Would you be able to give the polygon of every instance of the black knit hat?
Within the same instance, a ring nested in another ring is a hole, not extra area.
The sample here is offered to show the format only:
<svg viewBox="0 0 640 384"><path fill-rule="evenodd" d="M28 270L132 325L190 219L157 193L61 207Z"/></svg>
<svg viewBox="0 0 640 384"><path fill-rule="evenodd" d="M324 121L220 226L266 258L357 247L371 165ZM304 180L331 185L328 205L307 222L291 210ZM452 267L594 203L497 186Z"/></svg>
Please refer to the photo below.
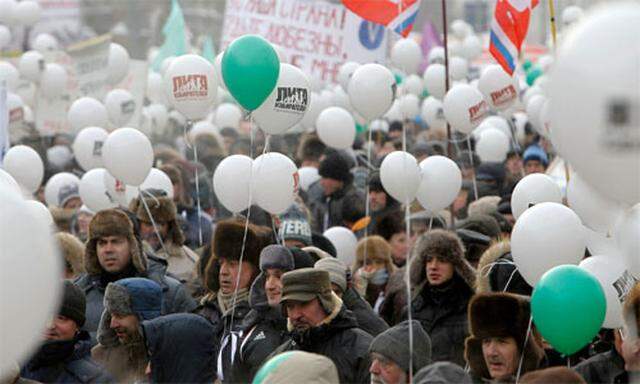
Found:
<svg viewBox="0 0 640 384"><path fill-rule="evenodd" d="M321 161L319 169L319 175L324 178L328 178L341 181L347 184L353 180L353 176L350 171L349 163L343 154L337 151L334 151L327 154L325 158Z"/></svg>
<svg viewBox="0 0 640 384"><path fill-rule="evenodd" d="M60 311L59 309L59 315L72 319L80 328L85 324L86 299L84 292L78 287L68 280L64 280L63 295Z"/></svg>

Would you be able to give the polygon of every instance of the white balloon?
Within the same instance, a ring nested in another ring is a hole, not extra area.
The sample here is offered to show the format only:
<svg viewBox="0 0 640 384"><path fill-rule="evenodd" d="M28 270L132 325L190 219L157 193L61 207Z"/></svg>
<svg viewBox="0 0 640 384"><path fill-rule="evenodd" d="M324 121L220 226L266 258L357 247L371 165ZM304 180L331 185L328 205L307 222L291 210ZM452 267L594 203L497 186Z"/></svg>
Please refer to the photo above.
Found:
<svg viewBox="0 0 640 384"><path fill-rule="evenodd" d="M14 24L14 20L13 16L14 14L15 8L17 4L15 0L0 0L0 23L7 25L11 25Z"/></svg>
<svg viewBox="0 0 640 384"><path fill-rule="evenodd" d="M517 87L514 78L510 76L498 65L489 65L483 72L478 83L478 88L481 92L491 107L497 110L506 110L515 103L518 97Z"/></svg>
<svg viewBox="0 0 640 384"><path fill-rule="evenodd" d="M40 52L33 50L24 53L21 57L18 64L19 71L21 76L30 81L34 82L38 82L45 68L45 64L44 57Z"/></svg>
<svg viewBox="0 0 640 384"><path fill-rule="evenodd" d="M91 210L95 212L116 207L119 205L110 199L105 182L105 174L108 172L103 168L94 168L85 173L80 180L79 189L80 196L84 204Z"/></svg>
<svg viewBox="0 0 640 384"><path fill-rule="evenodd" d="M360 66L360 64L355 62L347 62L343 64L339 67L338 78L338 82L344 91L348 91L348 85L351 78L353 74Z"/></svg>
<svg viewBox="0 0 640 384"><path fill-rule="evenodd" d="M387 155L384 159L380 167L380 176L382 184L386 192L402 204L410 203L415 199L421 180L421 170L414 156L404 151L394 151Z"/></svg>
<svg viewBox="0 0 640 384"><path fill-rule="evenodd" d="M5 81L9 90L14 90L17 88L19 81L19 73L17 69L10 63L5 61L0 61L0 83Z"/></svg>
<svg viewBox="0 0 640 384"><path fill-rule="evenodd" d="M434 130L444 130L446 127L446 120L444 117L443 106L441 101L432 96L430 96L423 101L421 111L421 115L422 119L426 122L430 129Z"/></svg>
<svg viewBox="0 0 640 384"><path fill-rule="evenodd" d="M535 173L526 176L517 183L513 191L511 198L511 204L513 216L517 219L528 209L530 205L535 204L535 205L546 202L562 203L562 193L560 188L550 176L539 173Z"/></svg>
<svg viewBox="0 0 640 384"><path fill-rule="evenodd" d="M17 122L22 120L24 115L24 103L21 97L17 94L9 92L7 95L7 109L12 120L12 122Z"/></svg>
<svg viewBox="0 0 640 384"><path fill-rule="evenodd" d="M421 97L423 93L424 89L424 84L422 79L419 75L411 74L405 78L403 84L405 88L404 89L408 92L416 96Z"/></svg>
<svg viewBox="0 0 640 384"><path fill-rule="evenodd" d="M174 196L174 191L172 182L168 175L160 169L155 168L151 168L149 174L138 188L127 188L126 191L127 199L130 201L139 196L138 189L143 191L153 189L163 191L166 195L168 197L172 199Z"/></svg>
<svg viewBox="0 0 640 384"><path fill-rule="evenodd" d="M27 203L20 198L2 189L0 203L0 244L2 244L2 256L5 267L0 269L0 308L0 321L1 326L0 337L3 346L0 350L0 372L9 372L13 370L13 364L18 363L23 365L35 348L42 343L42 333L49 319L57 313L61 291L60 277L62 273L61 258L57 252L52 239L50 225L40 216L34 215ZM28 305L24 304L28 297Z"/></svg>
<svg viewBox="0 0 640 384"><path fill-rule="evenodd" d="M317 181L321 178L318 172L318 168L313 167L305 166L307 167L302 167L298 169L300 187L303 191L307 191L311 184L315 183Z"/></svg>
<svg viewBox="0 0 640 384"><path fill-rule="evenodd" d="M45 201L49 207L55 207L59 206L59 194L62 187L71 188L78 187L80 180L77 176L71 173L67 172L62 172L54 175L48 180L45 186Z"/></svg>
<svg viewBox="0 0 640 384"><path fill-rule="evenodd" d="M446 86L445 82L446 76L446 70L444 65L435 63L429 65L425 70L423 76L425 88L430 95L437 99L442 100L445 95L446 91Z"/></svg>
<svg viewBox="0 0 640 384"><path fill-rule="evenodd" d="M216 138L219 138L219 134L218 129L214 124L207 120L202 120L193 124L192 128L189 132L189 138L191 141L195 141L198 135L203 134L208 134L216 136Z"/></svg>
<svg viewBox="0 0 640 384"><path fill-rule="evenodd" d="M388 111L392 104L395 97L396 83L393 74L385 67L379 64L370 64L361 65L354 73L349 83L348 92L351 104L356 111L364 118L369 121L382 116Z"/></svg>
<svg viewBox="0 0 640 384"><path fill-rule="evenodd" d="M391 107L383 117L385 119L392 122L395 121L402 121L403 119L402 113L400 107L400 102L397 98L393 103Z"/></svg>
<svg viewBox="0 0 640 384"><path fill-rule="evenodd" d="M605 294L606 302L606 313L603 325L604 328L616 329L623 327L622 302L633 286L633 279L625 267L625 265L615 258L602 255L594 255L580 262L579 267L589 272L598 280L602 287Z"/></svg>
<svg viewBox="0 0 640 384"><path fill-rule="evenodd" d="M349 111L353 110L349 100L349 97L345 90L343 90L341 86L336 86L333 91L332 104L339 107L343 108Z"/></svg>
<svg viewBox="0 0 640 384"><path fill-rule="evenodd" d="M567 264L577 265L584 255L586 240L586 234L578 216L569 208L559 203L544 202L527 209L517 220L512 232L511 243L511 249L514 261L520 273L530 286L534 286L545 272L558 265Z"/></svg>
<svg viewBox="0 0 640 384"><path fill-rule="evenodd" d="M462 186L462 177L461 172L457 164L447 157L435 155L437 156L429 156L420 163L421 175L421 180L417 194L417 198L421 205L429 212L434 214L451 205L456 198Z"/></svg>
<svg viewBox="0 0 640 384"><path fill-rule="evenodd" d="M149 173L152 165L154 156L152 147L148 138L143 134L137 130L132 128L119 128L110 133L105 142L102 151L103 162L109 173L126 184L132 186L138 186L145 180Z"/></svg>
<svg viewBox="0 0 640 384"><path fill-rule="evenodd" d="M436 64L444 64L445 60L445 54L444 47L440 46L436 46L430 49L428 56L428 63L429 65Z"/></svg>
<svg viewBox="0 0 640 384"><path fill-rule="evenodd" d="M563 10L561 19L564 27L568 27L583 18L584 12L580 7L576 6L568 6Z"/></svg>
<svg viewBox="0 0 640 384"><path fill-rule="evenodd" d="M640 204L637 204L623 215L617 224L614 231L614 237L619 250L625 258L626 264L635 277L640 279L640 248L640 236L637 235L640 233Z"/></svg>
<svg viewBox="0 0 640 384"><path fill-rule="evenodd" d="M13 19L21 25L28 26L32 26L37 23L40 19L41 15L41 8L37 1L29 0L21 0L16 6L13 11Z"/></svg>
<svg viewBox="0 0 640 384"><path fill-rule="evenodd" d="M22 197L22 192L21 188L16 180L7 172L4 169L0 168L0 187L6 191L10 191L16 195Z"/></svg>
<svg viewBox="0 0 640 384"><path fill-rule="evenodd" d="M569 207L573 209L580 217L585 225L595 231L605 234L609 233L614 227L617 221L623 213L621 206L615 202L603 196L583 180L575 171L571 176L567 188L567 199Z"/></svg>
<svg viewBox="0 0 640 384"><path fill-rule="evenodd" d="M310 99L310 103L304 116L301 122L302 126L310 130L314 128L318 117L322 111L331 106L331 100L327 99L320 94L312 92Z"/></svg>
<svg viewBox="0 0 640 384"><path fill-rule="evenodd" d="M479 57L482 53L483 49L481 40L478 36L474 35L470 35L465 37L462 44L462 48L463 54L466 59L470 61L475 59Z"/></svg>
<svg viewBox="0 0 640 384"><path fill-rule="evenodd" d="M304 116L310 104L311 88L310 82L306 74L296 67L288 64L280 64L280 72L276 86L272 92L267 98L252 114L259 127L265 132L269 134L281 134L285 132L300 121Z"/></svg>
<svg viewBox="0 0 640 384"><path fill-rule="evenodd" d="M38 190L42 182L44 174L44 164L39 154L33 148L23 145L18 145L11 148L5 155L3 162L3 166L6 171L13 176L16 181L30 192L33 193Z"/></svg>
<svg viewBox="0 0 640 384"><path fill-rule="evenodd" d="M225 208L234 213L243 211L249 207L251 200L255 201L256 197L251 198L250 193L253 161L250 157L243 155L232 155L223 159L215 170L213 178L213 185L216 196Z"/></svg>
<svg viewBox="0 0 640 384"><path fill-rule="evenodd" d="M60 65L53 63L45 64L45 67L40 78L40 89L45 97L52 98L58 97L66 92L68 77L66 70Z"/></svg>
<svg viewBox="0 0 640 384"><path fill-rule="evenodd" d="M96 168L100 168L103 167L102 148L108 136L108 132L104 129L99 127L88 127L81 130L76 137L72 146L74 155L79 165L86 171Z"/></svg>
<svg viewBox="0 0 640 384"><path fill-rule="evenodd" d="M339 107L329 107L320 113L316 123L316 127L318 135L321 141L330 147L338 149L346 149L352 147L356 134L356 124L352 115L347 111Z"/></svg>
<svg viewBox="0 0 640 384"><path fill-rule="evenodd" d="M482 95L477 89L470 85L464 84L458 84L453 86L447 93L444 98L443 105L444 116L453 128L463 133L468 134L476 127L477 127L487 114L488 106Z"/></svg>
<svg viewBox="0 0 640 384"><path fill-rule="evenodd" d="M30 215L37 218L37 220L46 224L50 228L52 228L54 224L54 221L50 211L45 205L38 201L32 200L25 200L26 212Z"/></svg>
<svg viewBox="0 0 640 384"><path fill-rule="evenodd" d="M468 62L464 58L458 57L452 57L450 60L450 73L451 79L455 81L462 80L466 79L468 72Z"/></svg>
<svg viewBox="0 0 640 384"><path fill-rule="evenodd" d="M217 90L218 86L214 66L201 56L189 54L175 58L171 63L164 76L165 88L165 92L172 105L189 119L200 119L205 118L214 104L217 98Z"/></svg>
<svg viewBox="0 0 640 384"><path fill-rule="evenodd" d="M526 106L526 112L530 122L534 129L543 136L545 133L543 124L541 120L541 112L544 105L547 100L545 96L539 95L535 95L530 98L528 103Z"/></svg>
<svg viewBox="0 0 640 384"><path fill-rule="evenodd" d="M495 128L488 128L479 135L475 150L482 162L503 162L506 158L510 148L510 138L500 130Z"/></svg>
<svg viewBox="0 0 640 384"><path fill-rule="evenodd" d="M147 97L152 103L156 103L167 104L168 102L167 97L164 92L164 84L162 76L160 74L153 72L149 72L147 79L147 84L146 93Z"/></svg>
<svg viewBox="0 0 640 384"><path fill-rule="evenodd" d="M58 41L55 37L48 33L39 33L33 41L32 46L33 49L43 54L57 50L59 46Z"/></svg>
<svg viewBox="0 0 640 384"><path fill-rule="evenodd" d="M416 73L422 59L422 51L418 43L413 38L404 38L397 41L394 45L391 51L391 60L393 64L399 68L406 74L411 74Z"/></svg>
<svg viewBox="0 0 640 384"><path fill-rule="evenodd" d="M5 48L11 41L12 37L11 30L10 32L9 28L4 25L0 25L0 50Z"/></svg>
<svg viewBox="0 0 640 384"><path fill-rule="evenodd" d="M459 39L463 39L467 37L471 33L473 33L472 27L466 22L465 21L460 19L455 19L451 24L451 32L452 30L454 36Z"/></svg>
<svg viewBox="0 0 640 384"><path fill-rule="evenodd" d="M221 51L216 57L214 63L215 71L218 85L224 90L226 91L227 89L225 84L224 81L221 70L221 64L222 58L224 54L224 51Z"/></svg>
<svg viewBox="0 0 640 384"><path fill-rule="evenodd" d="M129 62L130 58L127 50L119 44L111 43L109 48L108 67L108 74L107 79L108 83L114 86L118 84L126 77L129 72Z"/></svg>
<svg viewBox="0 0 640 384"><path fill-rule="evenodd" d="M616 3L591 14L575 26L558 53L551 75L550 87L552 135L552 143L559 148L564 159L570 163L584 180L605 196L624 204L633 205L640 201L640 137L638 133L637 107L640 103L640 78L637 74L640 60L640 50L627 47L637 47L638 42L636 36L640 36L640 5L636 2ZM626 73L635 75L629 76L618 76Z"/></svg>
<svg viewBox="0 0 640 384"><path fill-rule="evenodd" d="M214 122L217 127L222 128L230 127L235 129L239 129L240 123L242 119L242 111L237 105L230 103L224 103L219 105L215 112Z"/></svg>
<svg viewBox="0 0 640 384"><path fill-rule="evenodd" d="M610 257L622 257L615 240L613 237L608 237L603 234L596 232L585 226L584 229L587 234L587 241L586 246L591 255L606 255Z"/></svg>
<svg viewBox="0 0 640 384"><path fill-rule="evenodd" d="M164 132L168 122L168 114L167 107L163 104L155 103L147 106L147 113L151 120L152 131L158 133Z"/></svg>
<svg viewBox="0 0 640 384"><path fill-rule="evenodd" d="M104 183L109 198L111 202L117 206L125 207L125 208L129 206L132 199L137 196L137 187L132 186L124 184L122 181L117 179L106 170L103 174L104 179Z"/></svg>
<svg viewBox="0 0 640 384"><path fill-rule="evenodd" d="M333 245L336 250L338 260L342 261L345 265L350 266L354 264L356 253L357 239L352 231L345 227L336 226L327 229L323 234Z"/></svg>
<svg viewBox="0 0 640 384"><path fill-rule="evenodd" d="M281 153L273 152L269 152L258 157L253 161L252 170L252 192L253 200L262 208L268 212L274 214L280 214L290 207L294 200L294 189L296 188L297 168L291 159Z"/></svg>
<svg viewBox="0 0 640 384"><path fill-rule="evenodd" d="M163 61L161 63L160 74L164 77L167 71L171 64L176 58L176 56L170 56L163 59Z"/></svg>
<svg viewBox="0 0 640 384"><path fill-rule="evenodd" d="M522 96L522 105L526 107L533 96L538 95L545 96L545 89L544 91L541 87L534 85L525 90Z"/></svg>
<svg viewBox="0 0 640 384"><path fill-rule="evenodd" d="M108 113L104 105L99 101L91 97L81 97L73 102L67 113L68 120L74 130L78 131L84 128L92 126L101 127L108 127Z"/></svg>
<svg viewBox="0 0 640 384"><path fill-rule="evenodd" d="M419 99L416 95L412 94L408 94L403 96L399 99L399 105L401 114L404 120L412 120L417 117L420 113L420 103Z"/></svg>
<svg viewBox="0 0 640 384"><path fill-rule="evenodd" d="M135 100L129 91L122 89L113 89L105 96L105 106L107 110L109 119L113 124L113 125L118 127L126 125L132 118L136 108Z"/></svg>

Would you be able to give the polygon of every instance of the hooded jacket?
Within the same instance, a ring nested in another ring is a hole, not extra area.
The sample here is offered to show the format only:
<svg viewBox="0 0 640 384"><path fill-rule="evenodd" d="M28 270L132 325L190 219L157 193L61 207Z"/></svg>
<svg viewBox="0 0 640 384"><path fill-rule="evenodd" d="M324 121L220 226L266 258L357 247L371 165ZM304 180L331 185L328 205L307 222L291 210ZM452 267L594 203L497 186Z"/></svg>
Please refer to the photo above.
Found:
<svg viewBox="0 0 640 384"><path fill-rule="evenodd" d="M82 330L73 340L61 341L46 341L30 360L26 363L21 372L21 377L44 383L110 383L114 381L103 369L90 358L90 350L91 346L89 334Z"/></svg>
<svg viewBox="0 0 640 384"><path fill-rule="evenodd" d="M84 291L87 303L86 312L86 321L83 328L91 333L94 340L104 308L103 302L107 281L103 278L106 274L98 262L97 243L99 237L111 235L121 235L126 237L131 247L131 267L127 277L145 277L154 281L162 287L163 296L162 314L193 311L196 307L196 303L189 295L182 284L174 278L167 276L166 271L167 266L166 262L156 257L149 251L145 252L139 240L135 235L132 223L124 212L115 209L98 212L91 223L85 253L85 268L87 272L76 279L74 283Z"/></svg>
<svg viewBox="0 0 640 384"><path fill-rule="evenodd" d="M356 318L359 327L366 332L375 337L389 328L388 324L379 316L374 311L369 303L367 302L351 287L345 291L342 297L343 302L347 309L353 313Z"/></svg>
<svg viewBox="0 0 640 384"><path fill-rule="evenodd" d="M198 315L190 314L173 314L142 322L141 326L144 336L146 346L150 356L151 372L151 380L155 383L212 383L215 379L216 372L215 359L218 347L213 328L207 321Z"/></svg>
<svg viewBox="0 0 640 384"><path fill-rule="evenodd" d="M294 330L290 323L288 327L291 339L287 341L272 353L271 357L283 352L293 350L299 350L323 355L331 359L337 368L341 383L370 383L369 371L370 361L368 351L370 345L373 340L372 336L360 329L352 313L345 308L340 300L336 295L332 295L334 308L322 324L317 327L313 327L302 333Z"/></svg>
<svg viewBox="0 0 640 384"><path fill-rule="evenodd" d="M511 254L510 240L504 240L491 245L483 254L478 263L475 291L478 293L499 292L509 292L523 295L530 296L532 292L532 288L524 279L518 271Z"/></svg>
<svg viewBox="0 0 640 384"><path fill-rule="evenodd" d="M365 198L363 193L355 187L353 182L345 183L343 188L335 192L329 196L322 195L319 199L309 201L309 206L312 213L312 228L318 232L323 232L330 227L343 225L343 218L342 213L344 201L350 199L358 199L362 200Z"/></svg>

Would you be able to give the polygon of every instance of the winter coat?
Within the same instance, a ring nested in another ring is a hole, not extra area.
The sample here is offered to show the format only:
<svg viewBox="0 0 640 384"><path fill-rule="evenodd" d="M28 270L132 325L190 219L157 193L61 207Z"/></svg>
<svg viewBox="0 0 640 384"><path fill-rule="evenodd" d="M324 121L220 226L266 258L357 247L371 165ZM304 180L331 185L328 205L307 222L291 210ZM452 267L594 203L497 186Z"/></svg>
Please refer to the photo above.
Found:
<svg viewBox="0 0 640 384"><path fill-rule="evenodd" d="M605 383L619 383L626 376L624 359L618 354L616 350L612 348L610 351L598 354L580 363L572 368L583 377L588 384Z"/></svg>
<svg viewBox="0 0 640 384"><path fill-rule="evenodd" d="M151 279L160 285L163 290L163 297L162 314L176 313L181 312L192 312L196 307L196 303L189 295L183 285L175 279L166 275L166 262L160 259L148 253L144 256L147 260L147 270L133 270L130 276L122 276L125 277L143 277ZM83 274L73 282L84 291L86 298L86 321L83 329L90 332L95 344L96 331L99 325L101 316L104 309L103 302L107 282L102 280L100 274Z"/></svg>
<svg viewBox="0 0 640 384"><path fill-rule="evenodd" d="M283 352L293 350L300 350L323 355L331 359L337 368L341 383L370 383L369 369L370 363L368 349L373 339L371 335L358 328L357 322L354 315L343 306L339 298L334 295L334 310L320 326L314 327L302 333L295 331L290 323L288 327L291 338L272 353L271 357Z"/></svg>
<svg viewBox="0 0 640 384"><path fill-rule="evenodd" d="M359 328L370 334L374 337L388 329L389 327L386 322L375 313L369 303L364 300L353 288L348 288L342 297L343 302L347 309L351 311L355 315Z"/></svg>
<svg viewBox="0 0 640 384"><path fill-rule="evenodd" d="M330 196L326 196L322 195L319 199L314 200L310 200L310 209L312 213L313 220L312 225L314 230L321 233L328 228L335 226L343 226L342 210L345 199L349 199L353 196L362 200L365 198L363 193L359 190L351 183L346 185L341 189L337 191Z"/></svg>
<svg viewBox="0 0 640 384"><path fill-rule="evenodd" d="M201 247L202 245L210 243L213 235L213 220L207 213L201 210L199 217L197 207L178 205L177 208L179 223L185 236L185 241L184 245L194 249ZM200 227L202 231L202 243L200 243Z"/></svg>
<svg viewBox="0 0 640 384"><path fill-rule="evenodd" d="M217 352L218 344L214 334L214 328L202 317L192 314L179 313L165 316L142 322L141 327L143 331L146 345L150 355L151 373L151 381L155 383L212 383L215 379L216 372L215 359Z"/></svg>
<svg viewBox="0 0 640 384"><path fill-rule="evenodd" d="M504 240L494 244L483 253L478 263L475 292L479 293L494 292L500 292L504 291L527 296L531 296L532 288L524 279L513 262L513 258L511 254L510 240Z"/></svg>
<svg viewBox="0 0 640 384"><path fill-rule="evenodd" d="M114 377L117 382L132 382L146 380L145 371L148 361L148 356L143 343L141 342L134 345L123 345L118 342L115 344L107 346L100 344L93 347L91 351L92 359L103 367L108 373Z"/></svg>
<svg viewBox="0 0 640 384"><path fill-rule="evenodd" d="M232 369L235 363L236 354L235 352L240 342L243 326L243 320L251 310L249 303L245 300L236 303L235 311L230 311L226 314L223 314L214 295L210 294L203 298L200 305L195 311L196 314L202 316L210 322L214 328L214 334L217 343L220 347L217 354L216 367L216 371L219 379L223 382L229 382L226 377L232 374Z"/></svg>
<svg viewBox="0 0 640 384"><path fill-rule="evenodd" d="M174 276L183 283L193 281L196 275L196 265L200 257L196 253L186 246L179 246L171 241L168 240L164 242L164 248L162 247L155 251L155 255L159 258L164 260L168 263L167 272Z"/></svg>
<svg viewBox="0 0 640 384"><path fill-rule="evenodd" d="M75 339L66 341L46 341L31 359L25 365L21 371L21 378L33 380L44 383L110 383L114 381L103 369L90 358L91 343L89 333L82 331Z"/></svg>
<svg viewBox="0 0 640 384"><path fill-rule="evenodd" d="M406 285L404 281L404 277L406 273L406 267L402 267L394 273L390 275L389 279L385 288L384 300L379 309L380 316L392 327L402 321L404 315L406 310L407 296Z"/></svg>

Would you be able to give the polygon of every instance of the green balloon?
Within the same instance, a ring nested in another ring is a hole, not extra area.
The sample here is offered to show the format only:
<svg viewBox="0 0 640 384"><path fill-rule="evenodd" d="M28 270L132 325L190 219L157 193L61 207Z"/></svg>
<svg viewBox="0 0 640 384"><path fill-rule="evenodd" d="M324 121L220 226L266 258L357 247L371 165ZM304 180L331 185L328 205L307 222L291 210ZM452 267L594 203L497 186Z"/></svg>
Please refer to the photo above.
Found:
<svg viewBox="0 0 640 384"><path fill-rule="evenodd" d="M536 285L531 298L531 309L534 323L542 336L558 351L566 355L573 354L589 343L601 328L605 317L606 309L606 301L603 289L597 279L588 272L574 265L560 265L546 272Z"/></svg>
<svg viewBox="0 0 640 384"><path fill-rule="evenodd" d="M396 84L399 85L403 82L403 78L404 79L402 75L398 73L394 73L394 76Z"/></svg>
<svg viewBox="0 0 640 384"><path fill-rule="evenodd" d="M527 72L526 77L526 81L529 86L532 86L535 81L538 77L542 75L542 71L541 69L536 67L533 67Z"/></svg>
<svg viewBox="0 0 640 384"><path fill-rule="evenodd" d="M524 70L527 71L532 67L532 63L531 60L528 59L524 61L523 66Z"/></svg>
<svg viewBox="0 0 640 384"><path fill-rule="evenodd" d="M231 43L225 51L221 64L222 75L228 90L241 106L250 111L254 110L260 106L271 93L277 84L280 68L280 63L276 52L269 42L257 35L244 35Z"/></svg>
<svg viewBox="0 0 640 384"><path fill-rule="evenodd" d="M368 129L368 125L366 124L362 124L356 123L356 133L359 134L366 131Z"/></svg>

